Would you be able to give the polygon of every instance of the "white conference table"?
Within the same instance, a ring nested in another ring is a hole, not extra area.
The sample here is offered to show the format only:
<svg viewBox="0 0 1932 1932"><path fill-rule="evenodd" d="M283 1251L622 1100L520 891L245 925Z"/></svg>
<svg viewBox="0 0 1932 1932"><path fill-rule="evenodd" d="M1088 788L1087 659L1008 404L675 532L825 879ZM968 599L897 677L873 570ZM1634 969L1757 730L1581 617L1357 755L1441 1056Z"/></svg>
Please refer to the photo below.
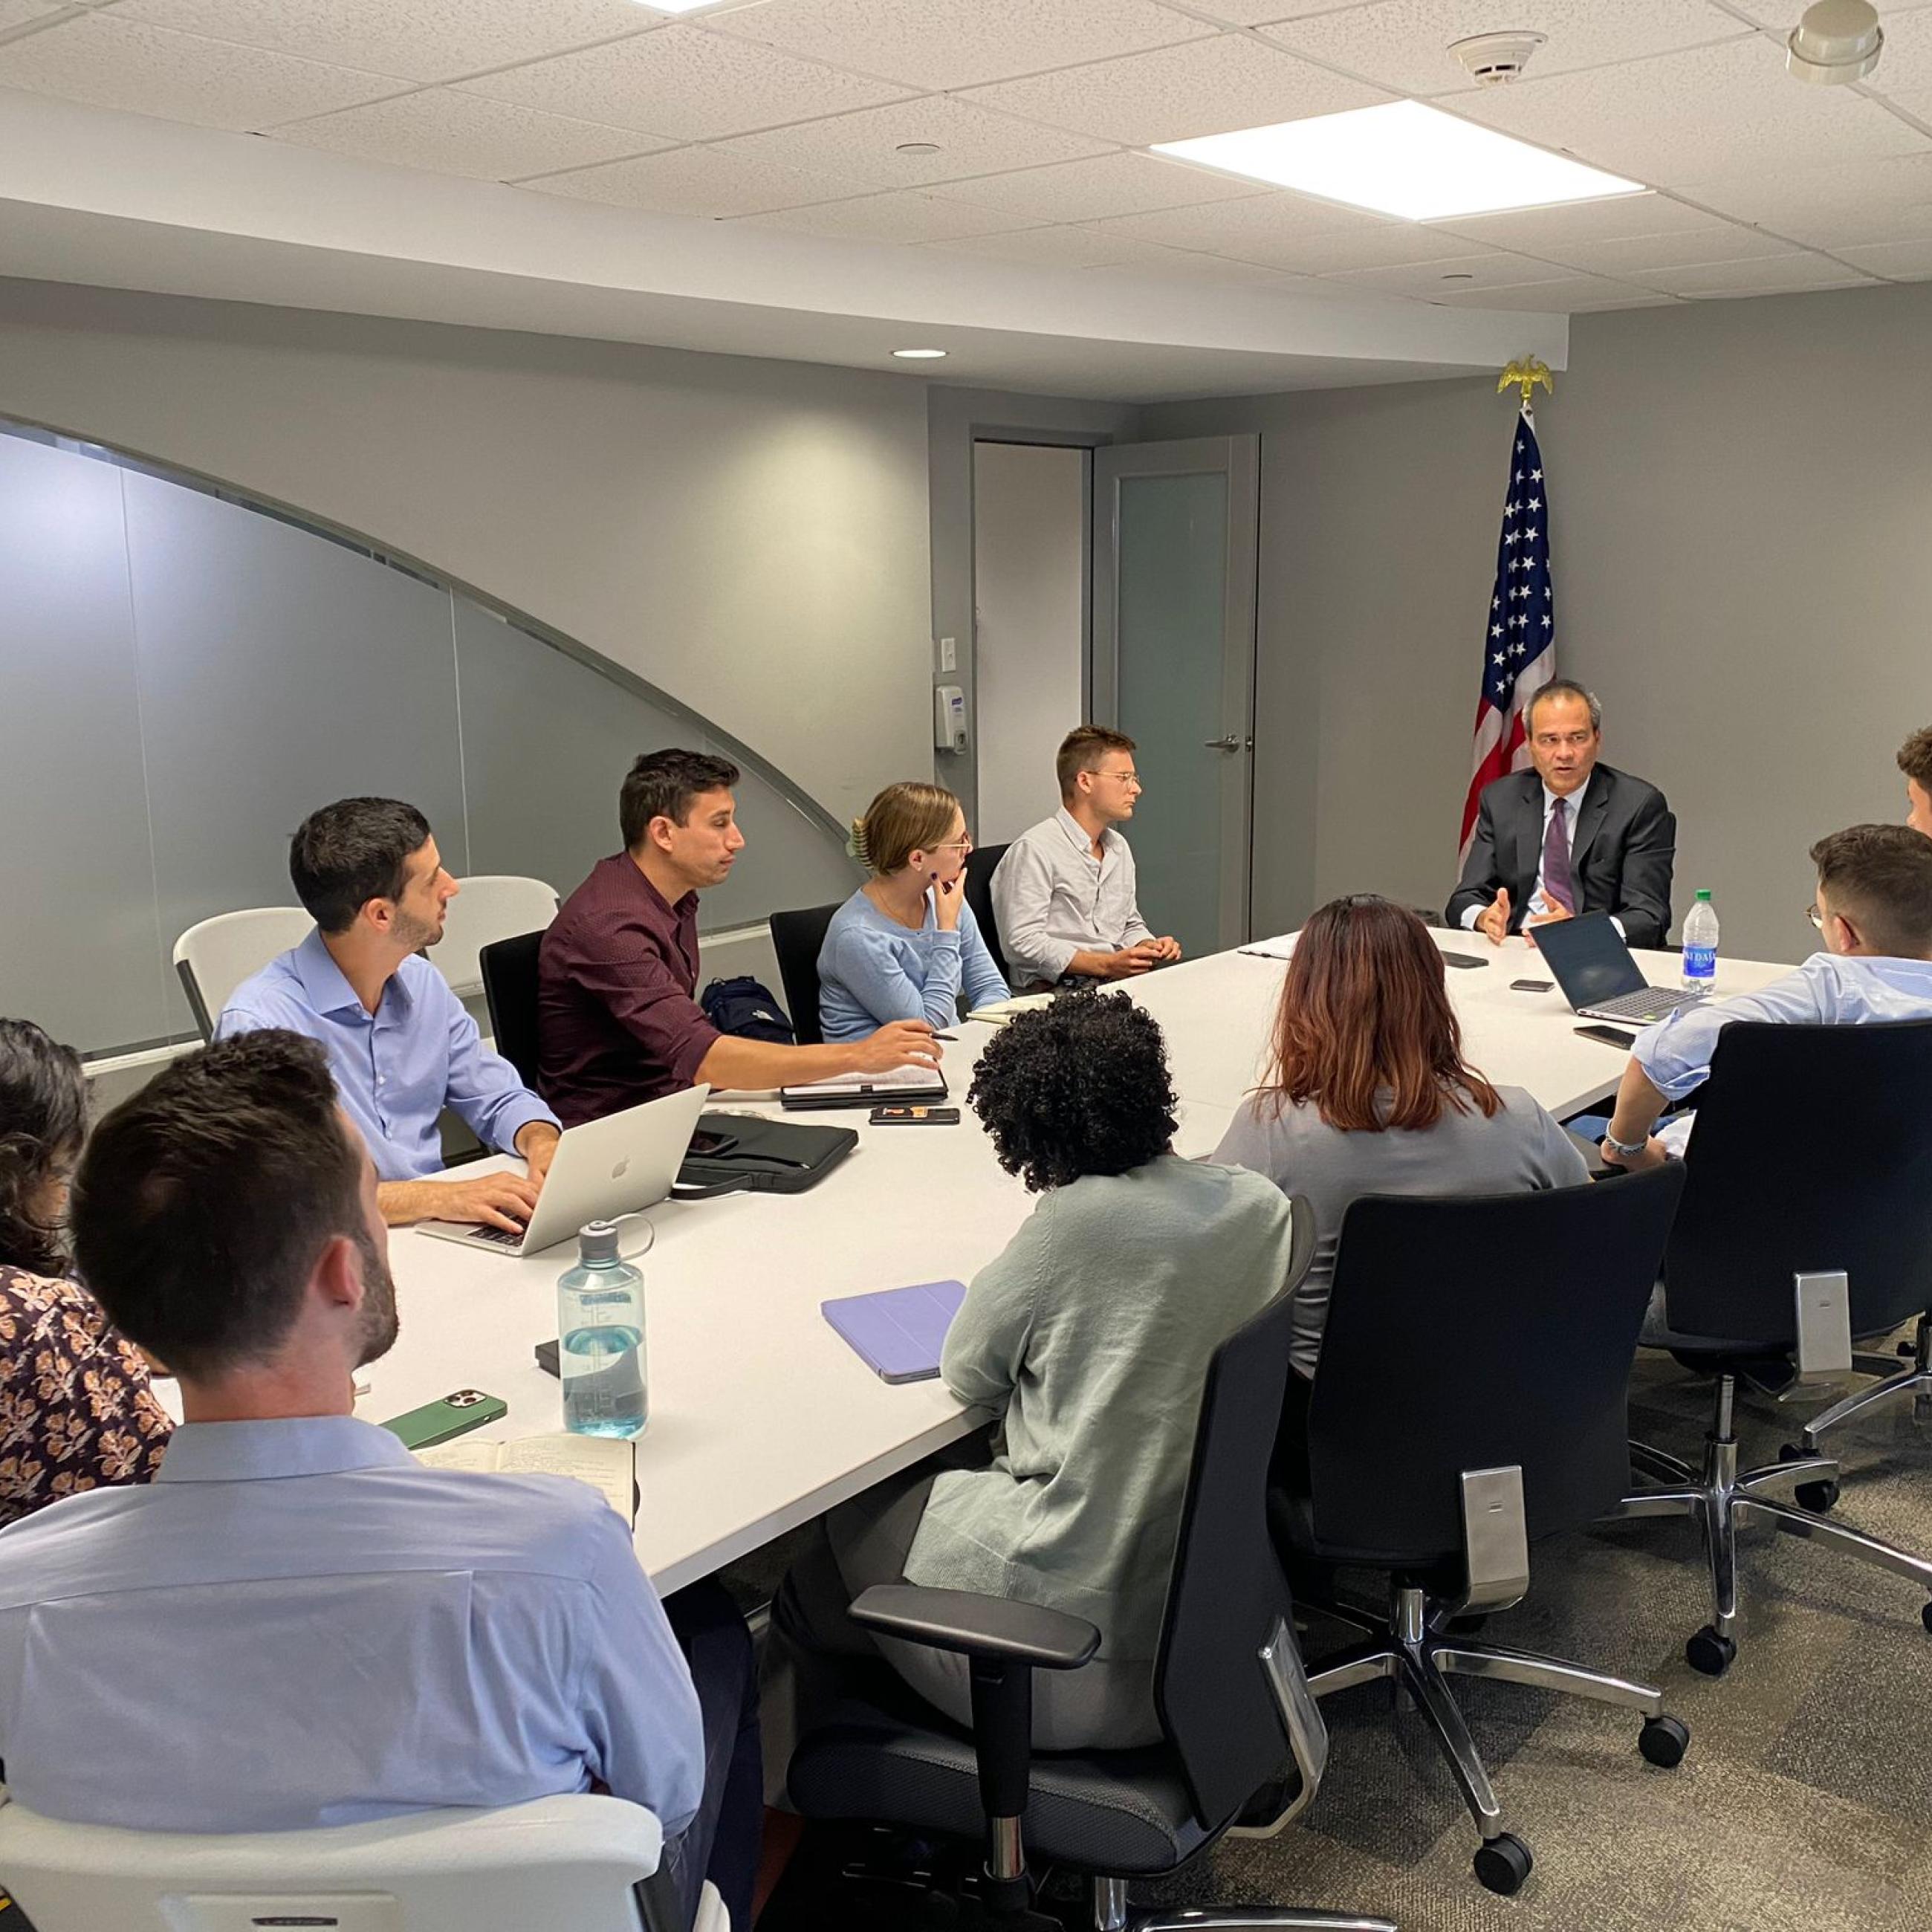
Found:
<svg viewBox="0 0 1932 1932"><path fill-rule="evenodd" d="M827 1179L804 1196L742 1195L652 1210L656 1244L644 1260L651 1423L638 1444L638 1556L662 1594L706 1575L970 1432L982 1418L958 1405L936 1380L891 1387L878 1378L824 1321L818 1304L833 1296L972 1274L997 1254L1030 1210L1030 1198L997 1166L988 1139L964 1103L972 1064L994 1030L962 1022L945 1061L959 1126L873 1128L862 1110L800 1117L855 1126L860 1145ZM357 1414L377 1421L471 1386L505 1400L508 1413L484 1434L511 1437L561 1426L559 1384L535 1364L534 1345L556 1336L555 1280L575 1258L570 1244L523 1260L396 1229L389 1242L402 1324L395 1348L369 1370ZM1281 960L1232 951L1163 970L1131 988L1166 1031L1182 1105L1178 1150L1192 1157L1210 1152L1258 1068L1285 967ZM1510 992L1510 980L1545 975L1526 944L1440 933L1444 950L1483 956L1484 968L1448 973L1469 1058L1496 1083L1522 1086L1558 1115L1578 1111L1614 1090L1624 1054L1574 1034L1576 1020L1558 994ZM1724 959L1719 994L1755 989L1789 968ZM1672 982L1676 955L1637 955L1653 982ZM776 1112L774 1100L729 1096L717 1109Z"/></svg>

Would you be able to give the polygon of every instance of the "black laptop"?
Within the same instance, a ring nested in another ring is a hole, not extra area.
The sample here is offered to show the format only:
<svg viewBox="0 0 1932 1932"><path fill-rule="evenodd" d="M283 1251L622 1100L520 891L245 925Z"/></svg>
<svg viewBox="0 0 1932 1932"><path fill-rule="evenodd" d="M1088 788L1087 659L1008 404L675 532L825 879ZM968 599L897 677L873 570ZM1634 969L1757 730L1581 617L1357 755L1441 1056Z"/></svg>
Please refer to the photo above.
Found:
<svg viewBox="0 0 1932 1932"><path fill-rule="evenodd" d="M1700 1004L1700 994L1650 986L1609 914L1598 913L1539 925L1534 929L1535 944L1570 1005L1578 1015L1641 1025L1658 1021L1682 1006Z"/></svg>

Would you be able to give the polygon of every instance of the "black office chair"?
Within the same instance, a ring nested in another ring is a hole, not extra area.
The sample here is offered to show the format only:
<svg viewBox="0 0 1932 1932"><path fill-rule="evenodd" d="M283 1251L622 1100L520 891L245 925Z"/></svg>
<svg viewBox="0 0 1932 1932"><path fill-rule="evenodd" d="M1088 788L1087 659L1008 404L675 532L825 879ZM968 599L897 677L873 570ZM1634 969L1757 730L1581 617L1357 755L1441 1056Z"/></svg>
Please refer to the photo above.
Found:
<svg viewBox="0 0 1932 1932"><path fill-rule="evenodd" d="M1345 1214L1316 1377L1284 1418L1283 1471L1299 1462L1294 1433L1305 1414L1306 1478L1274 1492L1273 1527L1298 1594L1370 1634L1368 1641L1311 1665L1309 1684L1317 1698L1387 1677L1410 1693L1435 1730L1482 1837L1474 1871L1491 1891L1514 1893L1531 1870L1530 1849L1512 1833L1444 1675L1483 1676L1579 1696L1643 1713L1639 1748L1652 1764L1675 1765L1689 1741L1654 1688L1569 1663L1480 1642L1449 1628L1456 1616L1508 1607L1528 1587L1528 1542L1586 1526L1612 1506L1627 1481L1625 1390L1640 1325L1683 1181L1674 1169L1566 1189L1482 1198L1364 1198ZM1341 1565L1388 1573L1390 1608L1379 1618L1341 1600L1334 1578Z"/></svg>
<svg viewBox="0 0 1932 1932"><path fill-rule="evenodd" d="M1012 987L1012 976L1003 950L992 898L992 876L1009 848L1008 843L976 849L968 856L964 874L964 891L989 954L1002 979Z"/></svg>
<svg viewBox="0 0 1932 1932"><path fill-rule="evenodd" d="M800 1044L823 1043L820 1010L820 983L817 964L831 920L840 908L836 904L770 914L768 924L796 1041Z"/></svg>
<svg viewBox="0 0 1932 1932"><path fill-rule="evenodd" d="M802 1739L788 1772L790 1798L808 1819L882 1822L985 1844L986 1922L1030 1927L1054 1923L1031 1914L1023 1840L1047 1862L1087 1875L1097 1932L1162 1932L1185 1926L1328 1928L1330 1932L1394 1932L1383 1919L1266 1906L1202 1915L1130 1910L1127 1880L1171 1872L1206 1850L1271 1785L1291 1814L1312 1799L1326 1760L1327 1732L1306 1688L1292 1628L1290 1594L1265 1533L1265 1474L1287 1373L1293 1319L1286 1292L1221 1345L1207 1378L1160 1644L1154 1688L1162 1740L1138 1750L1034 1754L1030 1746L1032 1671L1077 1669L1094 1654L1100 1634L1090 1622L1034 1605L965 1592L899 1586L870 1588L853 1604L854 1618L873 1630L970 1658L974 1726L968 1736L920 1700L880 1661L852 1665L843 1706ZM1296 1203L1297 1280L1312 1248L1312 1214Z"/></svg>
<svg viewBox="0 0 1932 1932"><path fill-rule="evenodd" d="M527 1088L538 1091L538 994L539 952L545 931L540 930L487 944L479 951L480 971L496 1049L514 1066Z"/></svg>
<svg viewBox="0 0 1932 1932"><path fill-rule="evenodd" d="M1755 1511L1784 1529L1906 1577L1932 1592L1932 1563L1820 1517L1838 1499L1838 1464L1816 1452L1820 1434L1881 1401L1928 1387L1927 1311L1932 1297L1932 1020L1858 1026L1734 1022L1720 1034L1684 1162L1689 1184L1665 1257L1665 1322L1646 1328L1643 1340L1716 1377L1715 1412L1700 1470L1656 1448L1632 1444L1634 1466L1660 1485L1633 1490L1618 1508L1621 1516L1690 1515L1702 1526L1711 1574L1713 1618L1686 1642L1686 1658L1700 1672L1720 1676L1736 1657L1736 1518ZM1881 1336L1918 1316L1917 1364L1895 1376L1896 1358L1852 1354L1850 1367L1888 1378L1817 1415L1777 1463L1738 1474L1732 1410L1738 1379L1783 1384L1785 1400L1805 1392L1797 1305L1837 1295L1849 1303L1838 1335ZM1779 1484L1795 1484L1798 1509L1762 1493ZM1932 1632L1932 1601L1921 1613Z"/></svg>

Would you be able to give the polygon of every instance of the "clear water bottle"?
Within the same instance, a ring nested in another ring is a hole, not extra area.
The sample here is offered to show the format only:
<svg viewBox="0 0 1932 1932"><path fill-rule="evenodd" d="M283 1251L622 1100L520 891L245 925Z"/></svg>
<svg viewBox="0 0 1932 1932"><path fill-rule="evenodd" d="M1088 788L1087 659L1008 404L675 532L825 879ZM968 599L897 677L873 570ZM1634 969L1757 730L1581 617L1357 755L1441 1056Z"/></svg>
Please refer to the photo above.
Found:
<svg viewBox="0 0 1932 1932"><path fill-rule="evenodd" d="M559 1361L565 1426L571 1432L634 1438L646 1430L649 1413L643 1275L620 1255L619 1229L614 1222L592 1222L580 1230L578 1263L561 1275L558 1286ZM644 1250L654 1238L646 1222Z"/></svg>
<svg viewBox="0 0 1932 1932"><path fill-rule="evenodd" d="M1686 991L1706 996L1714 990L1719 939L1719 923L1709 890L1700 890L1684 928L1682 951L1682 986Z"/></svg>

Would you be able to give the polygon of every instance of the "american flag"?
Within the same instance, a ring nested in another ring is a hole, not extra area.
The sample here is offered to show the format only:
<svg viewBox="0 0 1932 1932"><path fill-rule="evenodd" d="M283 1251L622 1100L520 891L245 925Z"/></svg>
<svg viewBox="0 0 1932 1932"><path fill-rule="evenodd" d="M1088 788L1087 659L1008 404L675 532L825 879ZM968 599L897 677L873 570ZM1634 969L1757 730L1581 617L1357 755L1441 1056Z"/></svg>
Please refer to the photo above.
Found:
<svg viewBox="0 0 1932 1932"><path fill-rule="evenodd" d="M1473 772L1463 810L1460 849L1466 855L1477 818L1480 793L1493 780L1528 764L1525 710L1534 692L1555 675L1555 627L1544 473L1531 411L1524 407L1516 430L1492 601L1485 632L1481 689L1474 728Z"/></svg>

